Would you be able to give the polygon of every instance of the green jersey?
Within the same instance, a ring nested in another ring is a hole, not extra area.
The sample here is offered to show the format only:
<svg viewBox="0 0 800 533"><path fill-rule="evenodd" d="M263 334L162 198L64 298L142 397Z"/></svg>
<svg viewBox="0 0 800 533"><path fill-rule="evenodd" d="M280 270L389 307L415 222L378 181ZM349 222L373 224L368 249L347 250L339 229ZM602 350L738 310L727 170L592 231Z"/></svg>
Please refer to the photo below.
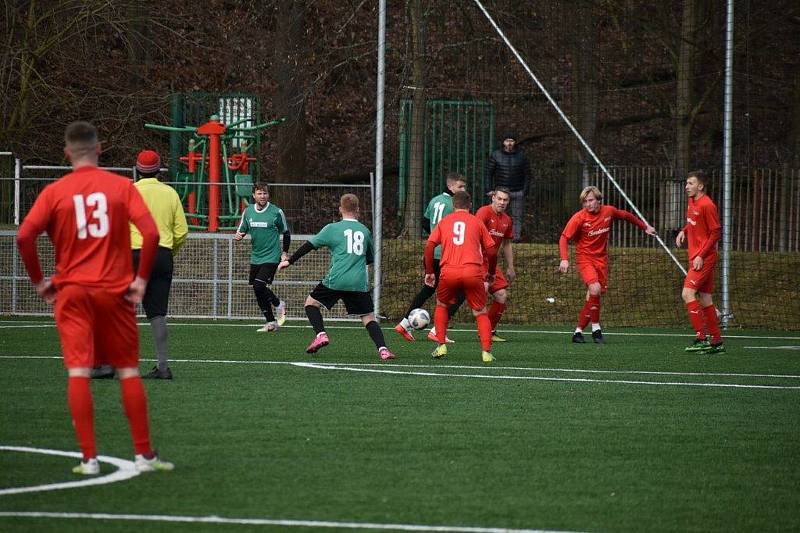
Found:
<svg viewBox="0 0 800 533"><path fill-rule="evenodd" d="M331 264L328 272L322 281L323 285L331 289L346 291L365 292L369 290L367 265L372 263L374 251L370 232L366 226L354 219L344 219L338 222L329 224L308 241L316 248L329 247L331 254Z"/></svg>
<svg viewBox="0 0 800 533"><path fill-rule="evenodd" d="M284 213L280 208L271 203L267 203L263 209L259 210L258 205L253 203L246 208L242 215L238 229L239 233L250 233L252 242L251 264L279 263L282 251L281 242L281 235L289 230Z"/></svg>
<svg viewBox="0 0 800 533"><path fill-rule="evenodd" d="M452 195L446 192L444 192L431 199L424 213L424 217L430 220L430 229L432 233L437 224L446 216L454 212L452 199ZM440 259L442 253L440 244L434 251L434 259Z"/></svg>

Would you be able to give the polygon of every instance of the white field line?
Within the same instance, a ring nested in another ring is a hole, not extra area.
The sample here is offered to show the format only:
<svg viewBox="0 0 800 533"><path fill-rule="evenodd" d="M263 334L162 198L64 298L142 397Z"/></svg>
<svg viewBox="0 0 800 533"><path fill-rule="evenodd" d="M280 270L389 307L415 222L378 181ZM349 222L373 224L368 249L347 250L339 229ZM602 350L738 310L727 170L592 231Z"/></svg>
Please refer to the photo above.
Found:
<svg viewBox="0 0 800 533"><path fill-rule="evenodd" d="M170 322L169 327L203 327L226 328L251 328L256 329L264 325L261 323L194 323ZM611 332L603 331L604 336L624 337L626 336L643 337L691 338L691 332L684 333ZM23 323L12 321L0 321L0 329L49 328L55 329L55 323ZM724 339L754 339L777 340L787 340L800 342L800 336L739 335L725 334ZM525 330L503 329L502 334L546 334L571 336L574 331L534 330ZM326 329L363 329L363 326L357 325L348 326L342 325L326 325ZM475 333L475 328L449 328L448 331L464 333ZM282 328L306 329L310 327L304 323L299 325L285 324ZM149 323L139 322L140 327L149 327Z"/></svg>
<svg viewBox="0 0 800 533"><path fill-rule="evenodd" d="M568 533L555 531L534 529L512 529L493 527L447 526L405 524L392 524L303 520L246 518L228 518L216 516L143 515L127 514L38 512L0 512L0 517L55 518L132 521L220 524L275 526L289 527L320 528L363 529L401 531L441 532L464 533Z"/></svg>
<svg viewBox="0 0 800 533"><path fill-rule="evenodd" d="M117 471L106 475L94 477L87 477L77 481L55 483L32 486L0 489L0 496L24 493L49 491L107 484L126 480L141 474L135 469L134 462L113 457L100 455L96 458L101 462L111 464L118 467ZM83 455L79 452L71 452L49 449L0 445L0 451L7 451L27 453L34 453L76 458L80 459Z"/></svg>
<svg viewBox="0 0 800 533"><path fill-rule="evenodd" d="M393 368L461 369L468 370L472 369L514 371L558 372L571 373L641 375L689 376L698 377L740 377L747 378L751 377L783 379L800 379L800 375L780 374L734 373L686 372L631 370L579 369L570 368L494 366L420 364L384 363L316 363L322 365L335 365L351 367L385 367L389 364ZM234 360L226 359L172 359L168 361L175 363L230 364L253 365L290 365L313 364L301 361ZM0 359L36 359L61 360L62 356L34 356L12 355L0 355ZM156 359L141 358L140 362L156 362Z"/></svg>
<svg viewBox="0 0 800 533"><path fill-rule="evenodd" d="M800 345L785 345L783 346L744 346L745 349L765 349L786 350L800 350Z"/></svg>
<svg viewBox="0 0 800 533"><path fill-rule="evenodd" d="M296 362L294 366L327 370L340 370L344 371L389 374L399 375L400 374L431 377L450 377L507 380L520 380L591 383L627 384L634 385L667 386L704 387L729 388L800 390L800 386L760 385L754 385L723 383L664 382L579 378L568 378L533 376L521 376L474 374L464 374L433 372L409 372L397 370L366 368L356 368L348 365L324 364Z"/></svg>

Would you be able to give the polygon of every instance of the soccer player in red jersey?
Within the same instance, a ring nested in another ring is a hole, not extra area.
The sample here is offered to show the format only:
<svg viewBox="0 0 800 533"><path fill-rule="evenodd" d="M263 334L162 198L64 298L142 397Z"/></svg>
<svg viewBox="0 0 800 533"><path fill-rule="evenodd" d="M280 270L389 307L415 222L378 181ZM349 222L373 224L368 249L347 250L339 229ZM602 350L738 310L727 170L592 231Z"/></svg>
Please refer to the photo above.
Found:
<svg viewBox="0 0 800 533"><path fill-rule="evenodd" d="M425 250L425 283L429 286L433 286L435 282L433 260L434 250L438 244L442 246L441 268L437 290L437 299L434 317L438 346L432 354L435 359L447 355L446 335L449 319L447 307L455 302L462 291L476 319L482 350L482 361L487 364L495 360L491 353L491 323L486 310L487 292L487 285L494 281L493 275L487 276L483 263L484 252L493 247L494 243L485 225L476 217L468 212L472 204L469 194L460 190L453 195L454 212L442 219L430 235ZM496 255L489 258L489 274L496 270Z"/></svg>
<svg viewBox="0 0 800 533"><path fill-rule="evenodd" d="M601 296L607 291L608 277L608 261L607 244L610 230L615 219L621 219L637 226L649 235L655 235L655 229L625 210L621 210L612 206L602 205L602 193L596 186L590 186L583 189L579 198L583 208L572 216L563 231L559 243L561 261L559 267L560 273L567 273L569 266L568 241L576 241L577 269L587 289L586 301L579 315L576 329L572 337L573 343L584 343L583 330L591 321L593 342L600 344L604 343L600 322Z"/></svg>
<svg viewBox="0 0 800 533"><path fill-rule="evenodd" d="M686 352L711 353L724 353L725 349L719 328L717 312L712 300L714 285L714 270L717 260L717 244L721 236L721 228L717 208L706 192L706 178L703 170L689 172L685 188L688 198L687 223L676 237L676 244L679 248L686 239L688 243L689 270L683 283L682 296L686 306L690 322L696 334L693 344L686 348ZM706 334L706 328L711 337L710 343Z"/></svg>
<svg viewBox="0 0 800 533"><path fill-rule="evenodd" d="M38 197L19 229L17 242L23 262L38 294L49 303L55 303L55 319L68 376L67 396L73 424L83 456L81 463L72 470L75 474L92 475L100 472L95 441L93 403L90 387L90 368L108 363L116 369L119 377L122 401L135 449L135 468L142 472L173 469L173 465L160 460L151 447L146 396L139 374L139 346L134 304L141 302L155 257L159 233L144 201L130 180L96 168L101 150L95 127L86 122L74 122L66 128L64 153L71 162L73 171L45 188ZM55 248L56 272L52 279L43 278L35 241L46 231ZM134 277L130 240L130 221L138 228L143 237L139 269Z"/></svg>
<svg viewBox="0 0 800 533"><path fill-rule="evenodd" d="M495 269L493 282L488 289L488 293L492 295L493 301L488 313L492 328L492 342L505 342L503 338L497 335L497 326L506 308L507 296L507 289L510 283L514 281L516 275L514 270L512 242L513 236L512 219L506 212L511 197L509 189L502 187L498 187L493 191L490 205L482 206L474 215L485 224L493 241L493 247L486 250L484 257L484 265L488 272L489 257L494 256L496 261L501 249L506 263L506 276L499 268Z"/></svg>

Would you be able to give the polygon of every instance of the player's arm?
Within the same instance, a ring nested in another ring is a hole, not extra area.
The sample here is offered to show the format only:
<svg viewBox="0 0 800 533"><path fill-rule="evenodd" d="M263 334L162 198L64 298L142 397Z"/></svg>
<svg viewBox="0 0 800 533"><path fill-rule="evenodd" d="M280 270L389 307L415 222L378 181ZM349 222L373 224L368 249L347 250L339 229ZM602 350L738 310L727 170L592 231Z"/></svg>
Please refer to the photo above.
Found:
<svg viewBox="0 0 800 533"><path fill-rule="evenodd" d="M422 221L422 228L426 233L430 234L431 232L431 222L430 218L423 216Z"/></svg>
<svg viewBox="0 0 800 533"><path fill-rule="evenodd" d="M643 221L633 214L627 211L615 208L614 217L618 219L624 220L638 227L642 230L649 235L653 235L656 233L654 228Z"/></svg>
<svg viewBox="0 0 800 533"><path fill-rule="evenodd" d="M241 241L247 233L249 229L249 223L245 217L248 210L245 210L242 214L239 225L238 225L236 233L234 235L234 241Z"/></svg>
<svg viewBox="0 0 800 533"><path fill-rule="evenodd" d="M573 239L576 234L579 227L578 213L569 220L560 237L559 244L559 250L560 258L559 271L562 273L567 273L569 266L569 250L568 245L569 241Z"/></svg>
<svg viewBox="0 0 800 533"><path fill-rule="evenodd" d="M440 224L437 224L427 241L424 253L425 279L424 281L426 285L433 286L435 278L433 263L433 257L435 248L441 241L441 235Z"/></svg>
<svg viewBox="0 0 800 533"><path fill-rule="evenodd" d="M700 215L704 217L708 231L708 236L703 245L694 257L689 259L692 260L697 257L704 258L710 250L714 248L721 237L721 226L717 211L714 207L705 207Z"/></svg>
<svg viewBox="0 0 800 533"><path fill-rule="evenodd" d="M54 303L56 294L54 287L49 279L45 279L41 270L36 243L38 237L46 228L48 221L50 209L45 205L47 196L44 192L36 201L20 227L16 238L16 242L21 258L31 280L39 296L49 303Z"/></svg>
<svg viewBox="0 0 800 533"><path fill-rule="evenodd" d="M506 264L506 276L509 282L513 282L516 276L514 267L513 254L513 247L512 240L505 238L501 244L503 256Z"/></svg>
<svg viewBox="0 0 800 533"><path fill-rule="evenodd" d="M175 256L186 241L189 231L187 222L183 208L177 193L174 193L173 199L174 207L174 211L173 218L174 222L173 227L173 245L172 252Z"/></svg>
<svg viewBox="0 0 800 533"><path fill-rule="evenodd" d="M288 252L290 247L291 241L291 235L290 230L283 211L279 209L279 229L282 234L282 247L281 260L287 260L289 256Z"/></svg>

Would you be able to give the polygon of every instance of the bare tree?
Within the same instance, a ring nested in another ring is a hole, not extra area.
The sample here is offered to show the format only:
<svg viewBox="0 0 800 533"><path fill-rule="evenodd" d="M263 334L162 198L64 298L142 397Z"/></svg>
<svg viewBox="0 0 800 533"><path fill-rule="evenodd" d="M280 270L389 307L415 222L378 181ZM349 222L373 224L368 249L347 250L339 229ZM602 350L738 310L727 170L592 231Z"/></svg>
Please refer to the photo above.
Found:
<svg viewBox="0 0 800 533"><path fill-rule="evenodd" d="M409 167L406 201L403 218L405 226L402 235L411 238L418 238L421 234L421 226L420 215L422 211L423 176L426 105L425 82L426 50L424 34L424 13L422 0L408 0L407 4L408 16L410 20L411 44L411 83L414 88L412 103L412 110Z"/></svg>

